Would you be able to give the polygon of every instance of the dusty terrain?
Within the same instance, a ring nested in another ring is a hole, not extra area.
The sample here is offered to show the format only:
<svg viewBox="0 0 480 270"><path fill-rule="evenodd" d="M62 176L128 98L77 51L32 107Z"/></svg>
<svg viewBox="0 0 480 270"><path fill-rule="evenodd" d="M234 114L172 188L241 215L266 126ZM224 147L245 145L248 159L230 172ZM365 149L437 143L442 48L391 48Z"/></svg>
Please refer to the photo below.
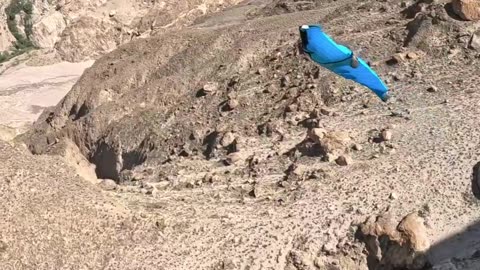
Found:
<svg viewBox="0 0 480 270"><path fill-rule="evenodd" d="M476 179L480 177L478 120L480 96L478 82L480 51L471 46L480 23L461 19L453 13L448 1L421 1L417 4L382 1L249 1L197 19L192 25L173 30L153 29L146 38L133 40L99 58L55 107L45 109L31 129L8 143L1 143L0 204L6 217L0 222L0 269L100 268L118 269L479 269L479 193ZM367 89L333 75L297 54L298 25L318 22L338 41L363 50L362 54L391 88L393 99L384 104Z"/></svg>

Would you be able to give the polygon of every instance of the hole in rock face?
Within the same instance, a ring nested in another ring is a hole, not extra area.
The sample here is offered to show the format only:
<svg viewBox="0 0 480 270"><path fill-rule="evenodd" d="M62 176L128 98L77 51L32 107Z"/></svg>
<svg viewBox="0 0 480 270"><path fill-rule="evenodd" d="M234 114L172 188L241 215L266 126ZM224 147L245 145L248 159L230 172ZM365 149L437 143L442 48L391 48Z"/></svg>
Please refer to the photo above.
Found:
<svg viewBox="0 0 480 270"><path fill-rule="evenodd" d="M79 119L88 114L89 110L85 103L78 109L78 108L77 104L74 104L71 109L69 113L69 118L73 121L75 121Z"/></svg>
<svg viewBox="0 0 480 270"><path fill-rule="evenodd" d="M129 151L124 151L113 145L102 140L98 142L95 152L91 155L90 162L96 166L95 171L98 179L111 179L119 183L122 179L121 175L123 171L128 171L132 170L137 166L143 164L147 159L147 154L155 149L154 143L148 139L144 139L140 145Z"/></svg>
<svg viewBox="0 0 480 270"><path fill-rule="evenodd" d="M203 154L204 154L207 159L214 157L215 153L215 148L218 143L219 135L219 133L215 131L213 131L204 138L203 145L207 147L206 148Z"/></svg>
<svg viewBox="0 0 480 270"><path fill-rule="evenodd" d="M104 142L102 142L97 148L91 159L91 162L96 165L95 172L99 179L111 179L117 181L119 180L119 168L121 162L118 157L116 153L114 148Z"/></svg>

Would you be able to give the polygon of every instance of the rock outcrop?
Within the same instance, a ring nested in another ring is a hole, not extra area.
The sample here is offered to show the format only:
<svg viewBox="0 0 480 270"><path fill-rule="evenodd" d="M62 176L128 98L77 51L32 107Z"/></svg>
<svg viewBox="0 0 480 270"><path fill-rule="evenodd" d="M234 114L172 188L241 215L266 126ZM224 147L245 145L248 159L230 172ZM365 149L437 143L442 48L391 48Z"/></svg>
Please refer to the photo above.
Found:
<svg viewBox="0 0 480 270"><path fill-rule="evenodd" d="M465 20L474 21L480 20L480 1L478 0L453 0L452 2L452 6L455 13L463 19Z"/></svg>
<svg viewBox="0 0 480 270"><path fill-rule="evenodd" d="M427 262L425 253L430 246L429 240L426 234L426 229L422 218L415 213L411 213L402 219L396 227L391 217L387 214L376 217L370 217L360 228L360 234L362 239L366 244L371 260L371 264L376 266L374 269L408 269L416 270L423 269Z"/></svg>
<svg viewBox="0 0 480 270"><path fill-rule="evenodd" d="M236 4L240 0L221 1L217 0L203 1L191 0L167 2L161 1L137 1L126 3L119 0L69 1L60 0L48 1L32 1L28 0L17 4L15 19L16 35L27 42L29 46L51 50L56 49L63 60L76 62L90 59L94 59L133 39L142 35L147 36L154 30L160 30L173 27L182 27L191 23L198 17L231 5ZM0 31L0 52L8 50L15 39L6 25L5 14L0 15L0 28L6 31ZM8 1L0 2L3 11Z"/></svg>
<svg viewBox="0 0 480 270"><path fill-rule="evenodd" d="M102 20L92 17L81 17L77 20L70 23L62 33L59 40L55 45L55 47L62 59L72 62L78 62L86 60L90 58L96 58L115 49L117 45L121 43L119 39L122 37L122 32L115 29L113 21L107 20Z"/></svg>
<svg viewBox="0 0 480 270"><path fill-rule="evenodd" d="M34 45L40 48L54 48L55 44L60 40L62 32L63 32L67 25L66 24L64 16L58 11L55 11L41 17L39 21L34 24L32 28L32 41Z"/></svg>
<svg viewBox="0 0 480 270"><path fill-rule="evenodd" d="M0 11L0 52L6 51L10 49L12 45L15 40L14 36L11 33L8 28L7 21L7 16L4 11L9 2L10 1L4 0L0 0Z"/></svg>

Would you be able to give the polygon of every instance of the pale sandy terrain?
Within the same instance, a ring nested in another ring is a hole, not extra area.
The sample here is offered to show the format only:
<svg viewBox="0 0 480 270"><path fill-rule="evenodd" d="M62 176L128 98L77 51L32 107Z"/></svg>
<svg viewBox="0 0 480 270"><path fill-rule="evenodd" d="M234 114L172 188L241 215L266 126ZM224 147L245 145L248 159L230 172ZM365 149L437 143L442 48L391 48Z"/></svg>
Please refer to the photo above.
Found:
<svg viewBox="0 0 480 270"><path fill-rule="evenodd" d="M28 66L24 64L11 68L0 75L0 124L15 128L19 128L30 124L38 118L44 108L54 106L64 97L81 75L85 69L91 66L94 61L88 61L79 63L71 63L65 62L44 66Z"/></svg>

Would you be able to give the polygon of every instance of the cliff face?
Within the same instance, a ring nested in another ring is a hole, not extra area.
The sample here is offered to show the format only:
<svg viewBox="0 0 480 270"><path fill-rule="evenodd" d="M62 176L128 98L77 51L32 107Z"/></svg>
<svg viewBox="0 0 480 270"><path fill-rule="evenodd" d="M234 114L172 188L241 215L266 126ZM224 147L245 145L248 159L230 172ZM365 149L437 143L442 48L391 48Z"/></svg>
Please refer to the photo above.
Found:
<svg viewBox="0 0 480 270"><path fill-rule="evenodd" d="M239 2L238 0L225 1L221 0L205 1L190 0L186 1L127 1L123 0L73 1L58 0L54 1L34 0L14 0L1 2L2 7L10 6L15 7L7 11L3 8L0 18L0 28L10 31L1 31L0 42L0 51L7 51L16 37L25 43L25 47L33 47L58 51L62 59L75 62L93 59L141 35L146 36L152 29L178 27L187 25L197 17ZM6 27L7 12L12 18L11 27Z"/></svg>
<svg viewBox="0 0 480 270"><path fill-rule="evenodd" d="M15 39L11 33L8 28L7 21L7 16L5 12L4 11L9 1L7 0L0 0L0 52L6 51L10 49L12 45L12 44Z"/></svg>

